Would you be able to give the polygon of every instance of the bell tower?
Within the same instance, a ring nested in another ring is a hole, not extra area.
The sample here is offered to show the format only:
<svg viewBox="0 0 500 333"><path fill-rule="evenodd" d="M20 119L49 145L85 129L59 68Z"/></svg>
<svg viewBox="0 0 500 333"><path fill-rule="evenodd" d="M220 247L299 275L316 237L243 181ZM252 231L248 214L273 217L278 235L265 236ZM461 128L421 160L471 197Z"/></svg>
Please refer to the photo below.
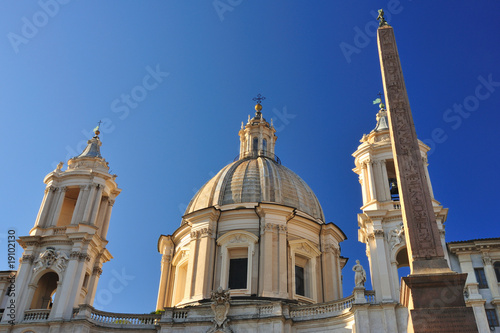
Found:
<svg viewBox="0 0 500 333"><path fill-rule="evenodd" d="M358 240L366 245L366 253L369 260L372 286L376 292L377 302L399 302L400 294L400 277L397 271L403 267L409 266L398 186L393 155L386 109L381 100L377 98L376 103L380 103L378 112L376 116L377 123L374 129L360 140L361 144L353 154L356 166L353 170L359 177L363 197L362 213L358 214ZM449 209L443 207L434 197L428 171L427 154L429 147L419 140L420 155L424 163L426 179L431 194L433 207L440 233L441 242L447 256L445 241L444 223Z"/></svg>
<svg viewBox="0 0 500 333"><path fill-rule="evenodd" d="M20 236L19 243L24 250L16 279L17 294L15 302L17 306L17 321L34 314L50 320L66 320L71 319L73 308L81 304L92 304L103 264L113 258L106 248L108 242L106 238L113 204L120 191L115 181L116 175L109 174L109 166L100 153L99 127L97 127L93 138L88 141L88 145L82 153L67 162L67 169L63 171L63 161L45 177L46 190L35 223L28 236ZM3 321L7 321L4 315Z"/></svg>

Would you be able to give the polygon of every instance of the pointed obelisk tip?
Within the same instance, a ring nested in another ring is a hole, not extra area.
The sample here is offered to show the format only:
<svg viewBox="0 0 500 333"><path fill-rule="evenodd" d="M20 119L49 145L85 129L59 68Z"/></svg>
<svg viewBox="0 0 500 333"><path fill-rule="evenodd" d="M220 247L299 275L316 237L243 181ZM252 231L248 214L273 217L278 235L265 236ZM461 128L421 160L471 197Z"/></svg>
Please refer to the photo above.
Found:
<svg viewBox="0 0 500 333"><path fill-rule="evenodd" d="M379 27L389 26L387 22L384 17L384 13L383 9L379 9L378 11L379 15L378 15L377 19L379 22Z"/></svg>

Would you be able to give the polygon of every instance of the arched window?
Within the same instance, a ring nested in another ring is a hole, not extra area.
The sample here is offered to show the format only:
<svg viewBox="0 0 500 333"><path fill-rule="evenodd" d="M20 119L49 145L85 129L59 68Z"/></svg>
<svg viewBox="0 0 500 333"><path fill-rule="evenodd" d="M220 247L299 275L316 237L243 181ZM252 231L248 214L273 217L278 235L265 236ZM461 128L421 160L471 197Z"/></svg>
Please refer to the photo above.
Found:
<svg viewBox="0 0 500 333"><path fill-rule="evenodd" d="M186 250L181 250L176 253L174 257L172 262L175 269L175 273L173 290L172 301L172 306L175 306L180 303L184 299L185 295L187 275L188 262L189 252Z"/></svg>
<svg viewBox="0 0 500 333"><path fill-rule="evenodd" d="M253 258L255 250L255 245L258 241L258 237L248 231L238 230L233 230L222 235L217 241L217 245L219 245L221 250L221 271L220 286L224 289L231 288L231 295L250 295L252 292L252 278Z"/></svg>
<svg viewBox="0 0 500 333"><path fill-rule="evenodd" d="M295 299L299 299L310 302L317 300L316 271L317 258L321 254L316 245L309 241L304 239L298 239L296 240L289 241L290 252L292 261L292 283Z"/></svg>
<svg viewBox="0 0 500 333"><path fill-rule="evenodd" d="M399 251L396 256L396 260L398 264L397 266L398 272L399 281L401 281L401 278L404 277L408 276L410 273L409 261L406 247L402 247Z"/></svg>
<svg viewBox="0 0 500 333"><path fill-rule="evenodd" d="M37 287L34 294L31 305L30 309L51 309L54 301L57 289L57 285L59 278L56 272L48 272L41 277L38 282Z"/></svg>
<svg viewBox="0 0 500 333"><path fill-rule="evenodd" d="M254 156L258 153L258 138L254 138L253 140L253 144L252 149Z"/></svg>
<svg viewBox="0 0 500 333"><path fill-rule="evenodd" d="M265 139L263 139L263 147L262 147L264 154L267 154L267 140Z"/></svg>

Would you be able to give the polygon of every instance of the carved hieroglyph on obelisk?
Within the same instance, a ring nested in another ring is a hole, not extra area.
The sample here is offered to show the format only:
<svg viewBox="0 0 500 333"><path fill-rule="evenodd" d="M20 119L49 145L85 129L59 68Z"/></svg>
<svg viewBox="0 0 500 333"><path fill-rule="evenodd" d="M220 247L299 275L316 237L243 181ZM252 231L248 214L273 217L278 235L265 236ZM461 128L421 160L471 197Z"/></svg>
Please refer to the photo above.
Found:
<svg viewBox="0 0 500 333"><path fill-rule="evenodd" d="M400 301L409 311L407 332L425 333L430 332L450 333L463 332L478 332L472 309L466 307L463 295L463 290L467 275L451 271L444 257L444 252L440 239L427 180L414 126L393 30L383 18L383 11L379 10L380 26L377 33L379 55L388 115L391 140L402 211L408 255L411 273L408 277L402 278Z"/></svg>
<svg viewBox="0 0 500 333"><path fill-rule="evenodd" d="M412 274L421 274L445 272L451 272L445 259L432 204L431 196L418 143L404 81L393 30L391 26L385 25L378 29L378 45L389 123L393 154L397 177L404 224L407 231L406 238L409 261Z"/></svg>

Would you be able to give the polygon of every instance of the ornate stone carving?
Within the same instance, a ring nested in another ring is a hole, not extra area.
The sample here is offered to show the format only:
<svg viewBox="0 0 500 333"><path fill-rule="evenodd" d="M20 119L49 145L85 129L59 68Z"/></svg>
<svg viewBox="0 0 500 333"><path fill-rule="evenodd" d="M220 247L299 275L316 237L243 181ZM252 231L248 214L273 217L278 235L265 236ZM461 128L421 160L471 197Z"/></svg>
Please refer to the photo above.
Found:
<svg viewBox="0 0 500 333"><path fill-rule="evenodd" d="M267 231L273 231L274 228L275 230L276 225L271 223L266 223L264 227L264 230Z"/></svg>
<svg viewBox="0 0 500 333"><path fill-rule="evenodd" d="M214 325L212 328L207 331L207 333L224 332L232 332L231 328L225 327L228 321L227 316L229 310L230 304L230 295L229 290L223 290L221 286L215 291L211 291L211 298L212 302L211 307L214 313L214 317L213 321Z"/></svg>
<svg viewBox="0 0 500 333"><path fill-rule="evenodd" d="M379 229L376 230L375 229L373 233L376 238L383 237L384 235L384 231Z"/></svg>
<svg viewBox="0 0 500 333"><path fill-rule="evenodd" d="M364 285L366 281L366 273L364 269L360 263L359 260L356 260L356 265L354 265L352 269L355 273L355 286L364 288Z"/></svg>
<svg viewBox="0 0 500 333"><path fill-rule="evenodd" d="M405 244L404 228L404 224L403 226L402 222L399 228L395 228L391 230L387 233L387 240L392 249L393 249L401 244Z"/></svg>
<svg viewBox="0 0 500 333"><path fill-rule="evenodd" d="M204 237L212 236L213 233L211 228L210 227L206 227L198 230L191 231L191 239L198 239Z"/></svg>
<svg viewBox="0 0 500 333"><path fill-rule="evenodd" d="M486 252L484 255L483 253L483 258L482 258L484 266L491 265L492 265L492 260Z"/></svg>
<svg viewBox="0 0 500 333"><path fill-rule="evenodd" d="M94 275L101 276L102 272L102 269L96 266L96 267L93 268L92 275Z"/></svg>
<svg viewBox="0 0 500 333"><path fill-rule="evenodd" d="M338 248L337 248L335 244L331 243L326 243L324 246L324 253L334 253L332 254L336 255L340 254L340 252Z"/></svg>
<svg viewBox="0 0 500 333"><path fill-rule="evenodd" d="M278 231L281 233L286 233L287 231L287 226L285 225L278 225Z"/></svg>
<svg viewBox="0 0 500 333"><path fill-rule="evenodd" d="M247 242L247 237L245 235L239 234L235 234L229 241L229 243L243 243Z"/></svg>
<svg viewBox="0 0 500 333"><path fill-rule="evenodd" d="M76 251L72 251L70 254L70 258L72 259L76 259L80 261L84 260L89 261L91 260L90 256L89 256L85 253Z"/></svg>
<svg viewBox="0 0 500 333"><path fill-rule="evenodd" d="M35 258L33 255L24 255L19 259L20 263L22 263L27 262L25 263L30 263L30 264L34 262Z"/></svg>
<svg viewBox="0 0 500 333"><path fill-rule="evenodd" d="M172 257L169 255L165 254L163 255L162 256L162 264L169 264L171 261Z"/></svg>
<svg viewBox="0 0 500 333"><path fill-rule="evenodd" d="M59 272L63 272L66 268L69 259L66 253L59 250L56 251L55 248L48 247L44 252L40 253L38 258L34 262L34 266L33 270L35 273L40 270L47 268L51 268Z"/></svg>

